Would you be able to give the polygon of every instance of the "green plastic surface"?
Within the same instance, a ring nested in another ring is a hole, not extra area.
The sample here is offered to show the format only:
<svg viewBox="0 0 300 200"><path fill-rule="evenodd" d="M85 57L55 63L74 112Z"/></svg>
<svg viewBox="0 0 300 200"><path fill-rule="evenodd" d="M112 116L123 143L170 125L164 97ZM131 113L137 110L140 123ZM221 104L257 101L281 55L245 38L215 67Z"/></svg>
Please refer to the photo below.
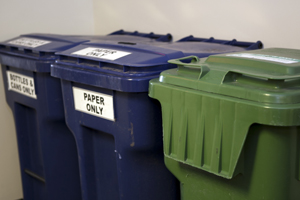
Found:
<svg viewBox="0 0 300 200"><path fill-rule="evenodd" d="M151 80L149 88L149 96L159 100L162 106L165 160L168 168L181 182L183 199L230 199L300 199L299 155L300 135L299 129L300 123L300 51L285 49L266 49L252 51L211 56L200 60L196 57L191 57L168 61L177 64L178 68L162 72L160 78ZM184 60L190 61L184 64Z"/></svg>

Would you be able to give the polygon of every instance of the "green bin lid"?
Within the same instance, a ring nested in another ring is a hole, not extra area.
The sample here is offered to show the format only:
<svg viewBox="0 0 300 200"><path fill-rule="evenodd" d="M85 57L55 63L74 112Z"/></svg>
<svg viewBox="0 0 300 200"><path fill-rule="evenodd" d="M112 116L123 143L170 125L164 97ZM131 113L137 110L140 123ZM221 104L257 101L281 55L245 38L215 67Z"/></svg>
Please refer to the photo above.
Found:
<svg viewBox="0 0 300 200"><path fill-rule="evenodd" d="M300 50L288 49L272 48L270 49L256 50L244 52L233 53L214 55L207 58L200 59L195 56L186 57L169 61L168 63L177 64L178 68L165 71L160 74L160 82L203 91L223 95L260 102L269 103L296 103L300 102ZM191 61L186 64L185 61Z"/></svg>

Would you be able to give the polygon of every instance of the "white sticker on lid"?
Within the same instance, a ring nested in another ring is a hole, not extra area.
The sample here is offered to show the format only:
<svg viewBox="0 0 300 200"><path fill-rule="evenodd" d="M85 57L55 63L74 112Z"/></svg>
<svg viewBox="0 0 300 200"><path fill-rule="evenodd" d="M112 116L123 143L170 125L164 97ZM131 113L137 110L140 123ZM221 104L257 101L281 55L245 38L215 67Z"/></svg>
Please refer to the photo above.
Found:
<svg viewBox="0 0 300 200"><path fill-rule="evenodd" d="M50 41L34 39L30 38L22 37L24 38L21 38L7 42L10 44L14 44L16 45L29 47L33 48L44 45L50 43Z"/></svg>
<svg viewBox="0 0 300 200"><path fill-rule="evenodd" d="M92 115L113 121L115 120L114 117L113 96L96 92L79 88L75 87L73 87L73 94L75 109L76 110Z"/></svg>
<svg viewBox="0 0 300 200"><path fill-rule="evenodd" d="M248 58L249 58L261 60L264 60L276 62L287 64L291 64L300 62L300 60L298 59L283 57L268 55L258 54L242 53L240 54L229 54L225 56L239 57Z"/></svg>
<svg viewBox="0 0 300 200"><path fill-rule="evenodd" d="M37 97L35 91L34 79L31 77L17 73L9 71L7 71L8 85L8 90L14 91L24 95L32 98L37 99Z"/></svg>
<svg viewBox="0 0 300 200"><path fill-rule="evenodd" d="M109 49L97 48L89 47L72 53L73 54L81 55L85 56L98 58L110 60L115 60L128 55L132 53L128 52L127 52L116 50Z"/></svg>

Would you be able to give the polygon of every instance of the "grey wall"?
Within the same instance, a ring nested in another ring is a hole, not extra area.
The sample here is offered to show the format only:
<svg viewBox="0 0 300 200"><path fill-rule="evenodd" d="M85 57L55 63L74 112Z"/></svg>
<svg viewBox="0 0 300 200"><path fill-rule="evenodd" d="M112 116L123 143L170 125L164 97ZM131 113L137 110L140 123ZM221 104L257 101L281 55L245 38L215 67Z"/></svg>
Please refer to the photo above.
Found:
<svg viewBox="0 0 300 200"><path fill-rule="evenodd" d="M263 41L266 47L273 47L300 48L300 29L299 25L300 13L298 10L300 6L300 1L296 0L278 1L280 0L227 0L223 1L219 0L187 0L183 1L177 0L142 0L144 1L130 0L123 1L117 0L111 0L107 1L99 0L94 0L94 8L95 30L96 34L102 34L122 27L129 30L136 30L160 32L164 33L169 32L173 34L175 39L193 34L194 36L209 37L213 36L222 39L231 39L235 38L242 41L254 41L259 40Z"/></svg>

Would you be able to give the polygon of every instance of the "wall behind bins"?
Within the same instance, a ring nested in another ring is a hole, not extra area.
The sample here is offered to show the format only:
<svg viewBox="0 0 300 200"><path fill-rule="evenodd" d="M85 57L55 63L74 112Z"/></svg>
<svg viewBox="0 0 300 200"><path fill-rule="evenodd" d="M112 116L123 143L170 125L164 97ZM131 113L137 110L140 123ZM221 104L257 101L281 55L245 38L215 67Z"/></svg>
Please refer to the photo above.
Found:
<svg viewBox="0 0 300 200"><path fill-rule="evenodd" d="M117 0L111 0L107 1L101 0L94 0L95 30L96 34L101 34L121 28L128 30L153 31L159 33L172 33L175 39L178 39L192 34L199 37L213 37L221 39L231 39L235 38L242 41L254 41L261 40L265 45L265 47L277 47L296 48L300 49L300 29L299 25L300 13L298 10L300 6L300 1L296 0L279 1L269 0L254 0L250 1L246 0L228 0L224 1L218 0L188 0L184 1L178 0L142 0L144 1L130 0L123 1Z"/></svg>
<svg viewBox="0 0 300 200"><path fill-rule="evenodd" d="M93 4L92 0L28 0L24 1L16 0L12 0L8 1L4 0L0 0L0 42L22 34L29 33L46 33L69 34L94 34ZM22 198L22 193L20 172L19 165L16 138L14 124L12 113L6 103L2 76L0 73L0 200L13 200Z"/></svg>

